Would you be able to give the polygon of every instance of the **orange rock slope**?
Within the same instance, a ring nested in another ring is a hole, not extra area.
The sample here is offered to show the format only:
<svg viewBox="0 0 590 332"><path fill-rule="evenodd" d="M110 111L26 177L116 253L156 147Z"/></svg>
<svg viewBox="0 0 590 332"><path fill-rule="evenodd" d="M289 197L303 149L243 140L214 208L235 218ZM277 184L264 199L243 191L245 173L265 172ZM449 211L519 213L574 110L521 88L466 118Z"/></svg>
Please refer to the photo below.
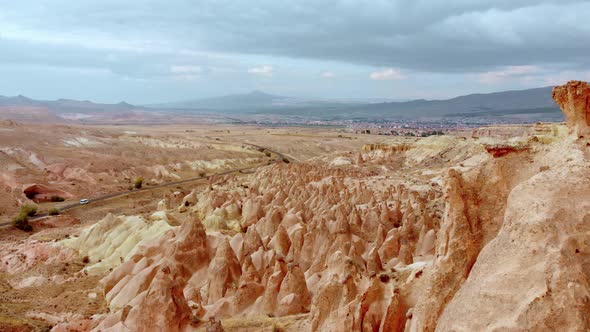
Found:
<svg viewBox="0 0 590 332"><path fill-rule="evenodd" d="M116 267L100 281L111 313L92 317L86 323L97 331L183 331L232 329L237 331L249 329L226 325L228 319L272 319L281 330L336 331L582 331L590 329L590 147L582 136L587 133L590 95L587 83L571 82L554 90L554 97L565 113L573 135L547 145L532 139L526 149L514 149L493 157L482 144L437 137L403 149L366 149L356 162L336 166L324 161L275 165L257 170L247 185L234 178L221 179L200 194L191 193L177 209L192 217L147 244L142 244L129 259ZM291 328L285 323L289 317L303 317L304 323ZM55 327L56 332L79 323L66 322Z"/></svg>

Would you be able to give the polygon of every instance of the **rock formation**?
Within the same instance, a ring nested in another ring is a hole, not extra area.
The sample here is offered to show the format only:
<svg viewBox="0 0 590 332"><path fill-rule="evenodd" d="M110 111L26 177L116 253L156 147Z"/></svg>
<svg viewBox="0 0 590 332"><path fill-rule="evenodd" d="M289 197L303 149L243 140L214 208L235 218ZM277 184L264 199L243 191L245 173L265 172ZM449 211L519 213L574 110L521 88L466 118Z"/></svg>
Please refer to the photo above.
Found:
<svg viewBox="0 0 590 332"><path fill-rule="evenodd" d="M588 147L577 139L588 134L590 89L586 83L571 82L554 90L553 96L566 115L573 137L546 141L527 139L519 143L493 146L480 142L449 137L431 137L392 147L381 145L367 146L354 158L274 165L260 168L249 177L248 185L231 176L213 181L207 189L191 192L175 206L160 205L161 212L186 216L179 226L161 226L148 241L133 241L133 246L121 245L130 233L125 231L126 223L111 216L93 226L105 237L94 237L92 228L63 245L94 257L100 252L113 269L100 281L111 313L91 318L95 331L148 330L148 322L158 330L224 330L229 319L258 317L284 323L295 317L305 317L305 325L292 330L325 331L543 331L560 330L579 331L590 330L590 166ZM108 260L117 250L126 253L119 262ZM138 219L139 229L151 229L146 220Z"/></svg>
<svg viewBox="0 0 590 332"><path fill-rule="evenodd" d="M565 115L567 124L573 134L579 137L590 134L590 86L587 82L577 81L571 81L562 86L555 87L552 93L555 101L560 107Z"/></svg>

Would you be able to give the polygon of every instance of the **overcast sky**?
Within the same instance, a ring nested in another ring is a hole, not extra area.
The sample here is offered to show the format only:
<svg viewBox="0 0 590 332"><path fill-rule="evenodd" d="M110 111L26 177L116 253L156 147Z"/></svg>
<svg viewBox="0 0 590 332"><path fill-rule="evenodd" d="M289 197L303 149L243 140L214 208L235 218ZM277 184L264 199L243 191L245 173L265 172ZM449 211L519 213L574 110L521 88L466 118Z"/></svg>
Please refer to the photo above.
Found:
<svg viewBox="0 0 590 332"><path fill-rule="evenodd" d="M55 99L62 97L107 102L149 103L197 98L258 90L287 96L341 98L443 98L475 92L485 92L555 85L570 79L590 80L590 0L501 0L489 1L467 0L292 0L248 0L240 1L206 0L127 1L115 0L0 0L0 95L26 95L34 98Z"/></svg>

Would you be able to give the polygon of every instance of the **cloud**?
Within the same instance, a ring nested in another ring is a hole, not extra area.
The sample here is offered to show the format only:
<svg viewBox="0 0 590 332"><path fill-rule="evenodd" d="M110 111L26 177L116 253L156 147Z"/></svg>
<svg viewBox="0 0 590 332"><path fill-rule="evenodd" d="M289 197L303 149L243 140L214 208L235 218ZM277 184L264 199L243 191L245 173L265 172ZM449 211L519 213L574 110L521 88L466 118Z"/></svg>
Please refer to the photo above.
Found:
<svg viewBox="0 0 590 332"><path fill-rule="evenodd" d="M170 67L170 71L175 74L194 74L194 75L202 73L202 67L198 66L188 65L173 65Z"/></svg>
<svg viewBox="0 0 590 332"><path fill-rule="evenodd" d="M203 68L201 66L187 65L173 65L170 67L170 71L175 79L183 81L192 81L198 79L203 72Z"/></svg>
<svg viewBox="0 0 590 332"><path fill-rule="evenodd" d="M274 68L272 66L268 65L264 65L260 66L251 68L248 69L248 73L255 75L264 76L265 76L269 77L273 75Z"/></svg>
<svg viewBox="0 0 590 332"><path fill-rule="evenodd" d="M508 66L498 70L485 72L486 73L479 74L478 78L481 83L490 84L494 84L502 82L506 80L516 78L527 79L531 75L539 72L540 70L537 66L529 65L523 65L521 66Z"/></svg>
<svg viewBox="0 0 590 332"><path fill-rule="evenodd" d="M403 80L407 78L407 76L401 73L402 72L398 69L390 68L386 68L380 71L372 72L369 77L373 80Z"/></svg>
<svg viewBox="0 0 590 332"><path fill-rule="evenodd" d="M261 0L221 2L216 0L202 0L197 3L186 0L146 0L144 6L137 6L134 2L117 0L87 1L55 0L45 4L32 0L9 1L0 0L0 75L4 78L0 93L26 93L35 85L39 95L44 93L42 83L53 82L60 68L68 72L68 79L61 82L63 93L78 93L74 72L80 71L80 82L92 82L85 77L89 72L110 73L109 79L123 79L136 82L155 82L159 85L172 84L170 89L159 88L163 100L167 95L180 94L178 87L185 86L188 97L192 97L197 83L184 84L210 73L198 92L213 95L258 88L251 76L273 77L273 88L281 87L288 94L322 93L321 88L335 95L355 93L366 95L393 93L367 86L358 89L355 83L366 79L369 71L371 79L379 80L411 78L404 87L407 92L433 90L443 86L447 94L455 94L526 87L544 82L560 80L564 73L580 73L590 71L590 43L585 42L590 34L590 21L582 18L590 16L590 0L451 0L443 1L421 0L384 0L367 2L362 0L293 0L289 1ZM157 85L130 85L129 92L139 97L147 95L142 91ZM317 78L331 78L329 72L343 78L326 85ZM112 85L97 81L91 91L104 91ZM202 71L186 68L198 63ZM280 68L280 75L273 75L276 68ZM539 72L526 72L531 68L537 68ZM114 93L121 95L126 92L120 89ZM36 70L50 67L57 70Z"/></svg>
<svg viewBox="0 0 590 332"><path fill-rule="evenodd" d="M326 78L331 78L335 77L335 74L333 72L329 71L325 71L321 73L321 77Z"/></svg>
<svg viewBox="0 0 590 332"><path fill-rule="evenodd" d="M579 18L590 15L590 2L583 0L452 0L435 2L426 0L399 0L366 2L361 0L290 1L286 3L266 0L223 2L205 0L193 5L185 0L151 1L149 5L139 7L130 2L103 0L100 4L83 1L52 0L51 5L39 5L32 1L6 1L0 14L0 30L5 38L18 38L35 42L51 41L112 50L164 51L172 49L180 51L259 55L334 61L371 66L409 69L413 71L446 72L484 71L504 66L534 65L564 63L589 66L590 43L582 43L590 33L590 21Z"/></svg>

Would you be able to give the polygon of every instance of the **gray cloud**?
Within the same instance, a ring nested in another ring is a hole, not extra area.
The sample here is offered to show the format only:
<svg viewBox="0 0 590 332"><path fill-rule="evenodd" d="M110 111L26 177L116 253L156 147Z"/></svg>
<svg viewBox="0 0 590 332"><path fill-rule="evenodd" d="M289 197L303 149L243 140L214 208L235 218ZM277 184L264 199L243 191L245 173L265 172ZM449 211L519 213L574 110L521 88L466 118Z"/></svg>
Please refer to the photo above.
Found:
<svg viewBox="0 0 590 332"><path fill-rule="evenodd" d="M416 70L437 72L483 70L499 66L538 63L568 63L572 65L587 65L588 58L590 29L589 21L581 22L578 18L590 14L590 3L586 2L496 1L487 3L467 1L440 1L438 5L423 1L411 2L396 1L389 2L379 1L368 4L364 2L341 2L349 5L310 2L308 6L283 9L272 8L249 15L233 17L215 25L215 39L206 39L211 48L229 51L324 59L378 66L393 66ZM236 27L248 32L240 34Z"/></svg>
<svg viewBox="0 0 590 332"><path fill-rule="evenodd" d="M289 71L275 62L293 59L370 67L356 77L370 80L370 74L375 72L402 73L405 78L427 73L455 75L461 73L492 73L475 79L481 82L499 82L508 77L518 76L520 66L532 66L538 70L525 72L530 76L590 70L590 20L581 18L590 16L590 2L583 0L450 0L444 1L422 0L296 0L287 1L265 0L206 0L130 1L108 0L97 1L83 0L18 1L0 0L0 65L37 65L105 70L122 77L160 80L184 78L188 81L217 72L243 74L244 80L267 75L247 75L264 64L270 68L281 68L281 75ZM338 72L337 79L345 79L342 69L317 66ZM317 68L309 71L317 78ZM181 68L190 73L179 74Z"/></svg>
<svg viewBox="0 0 590 332"><path fill-rule="evenodd" d="M16 5L14 1L0 1L3 8L9 8L0 17L9 22L18 21L25 27L73 37L82 36L97 37L97 45L106 44L115 47L125 46L160 50L177 48L333 60L375 66L392 66L418 70L444 72L466 70L482 70L500 66L539 63L567 63L586 66L589 51L590 21L578 19L590 15L590 3L586 1L518 0L477 1L469 0L431 1L422 0L374 1L319 1L315 0L283 1L266 0L252 1L189 1L185 0L130 2L107 0L98 2L90 1L48 1L39 6L37 1L24 1Z"/></svg>

